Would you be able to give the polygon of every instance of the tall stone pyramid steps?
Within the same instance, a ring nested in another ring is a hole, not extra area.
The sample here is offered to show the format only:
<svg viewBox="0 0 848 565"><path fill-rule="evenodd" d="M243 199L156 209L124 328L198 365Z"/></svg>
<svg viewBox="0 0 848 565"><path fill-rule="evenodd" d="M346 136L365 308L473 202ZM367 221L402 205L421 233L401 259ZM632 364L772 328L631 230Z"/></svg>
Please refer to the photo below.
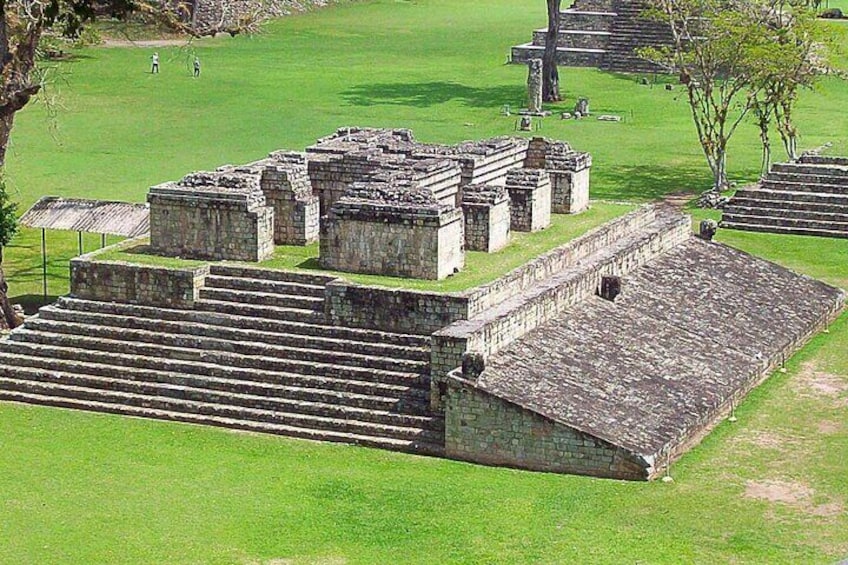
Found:
<svg viewBox="0 0 848 565"><path fill-rule="evenodd" d="M612 34L607 48L608 54L600 68L615 72L642 72L647 73L662 72L662 69L650 62L643 59L637 55L637 49L643 47L657 47L670 44L672 38L670 29L660 22L652 21L644 18L645 4L637 1L617 1L613 9L618 15L612 28Z"/></svg>
<svg viewBox="0 0 848 565"><path fill-rule="evenodd" d="M67 297L61 297L55 305L44 309L46 318L53 311L88 313L130 318L144 318L166 322L172 321L205 325L221 326L231 329L255 330L264 335L270 333L291 334L332 338L360 342L369 342L377 344L392 345L428 350L429 346L429 337L409 334L400 334L373 330L314 324L278 319L239 316L223 313L192 310L183 310L84 300Z"/></svg>
<svg viewBox="0 0 848 565"><path fill-rule="evenodd" d="M118 315L96 312L88 312L48 306L39 310L39 318L33 321L36 325L43 321L62 322L149 331L176 336L193 336L199 338L210 338L240 342L256 342L289 347L309 349L323 349L333 351L343 350L350 353L425 361L429 361L429 349L424 346L399 345L374 341L356 341L357 334L347 335L342 338L332 336L302 334L295 331L281 332L266 331L229 327L223 324L200 323L183 320L165 320L147 317L139 317L126 314Z"/></svg>
<svg viewBox="0 0 848 565"><path fill-rule="evenodd" d="M37 371L66 375L67 383L83 386L92 379L99 378L116 382L117 390L126 390L120 383L130 380L134 385L144 383L162 383L174 386L248 395L283 398L289 400L325 403L382 411L400 411L412 415L429 416L426 406L427 395L424 389L390 384L336 379L250 370L232 370L222 372L226 377L205 374L179 373L80 361L21 355L7 351L0 351L0 372L5 371L4 376L11 377L29 375L36 380L45 380Z"/></svg>
<svg viewBox="0 0 848 565"><path fill-rule="evenodd" d="M10 340L92 350L108 351L148 357L165 356L175 359L200 361L212 359L235 366L264 368L281 367L294 371L304 370L304 365L339 366L369 370L379 370L422 373L427 371L428 363L424 361L397 359L343 352L277 346L253 342L236 342L211 338L181 335L160 334L156 332L42 320L37 318L30 321L24 328L10 335Z"/></svg>
<svg viewBox="0 0 848 565"><path fill-rule="evenodd" d="M193 422L275 433L323 441L339 441L420 453L441 454L439 445L443 432L344 419L281 413L276 411L157 396L144 395L19 379L0 378L0 400L6 400L95 411L100 411Z"/></svg>
<svg viewBox="0 0 848 565"><path fill-rule="evenodd" d="M848 181L848 165L828 162L816 162L794 161L793 162L777 163L772 164L769 173L784 173L814 175L823 175L833 177L839 177Z"/></svg>
<svg viewBox="0 0 848 565"><path fill-rule="evenodd" d="M566 66L585 67L600 67L604 60L607 51L603 49L577 48L557 47L557 61L558 65ZM526 44L512 47L511 54L511 61L518 64L525 63L531 59L543 59L544 46L535 45L531 42Z"/></svg>
<svg viewBox="0 0 848 565"><path fill-rule="evenodd" d="M848 208L843 208L842 212L810 210L806 205L803 209L790 209L785 207L777 207L761 206L759 202L743 203L735 202L723 210L724 216L728 221L740 216L755 216L779 219L818 222L835 227L848 228Z"/></svg>

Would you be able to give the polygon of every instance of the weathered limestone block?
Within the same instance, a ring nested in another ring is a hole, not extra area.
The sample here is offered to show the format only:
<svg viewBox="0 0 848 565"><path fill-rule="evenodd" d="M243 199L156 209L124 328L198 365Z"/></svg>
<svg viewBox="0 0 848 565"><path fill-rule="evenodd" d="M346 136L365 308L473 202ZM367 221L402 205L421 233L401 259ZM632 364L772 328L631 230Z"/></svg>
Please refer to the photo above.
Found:
<svg viewBox="0 0 848 565"><path fill-rule="evenodd" d="M322 221L319 263L325 268L343 271L429 279L442 279L461 269L464 264L464 230L462 211L438 201L427 189L398 189L382 183L355 183L343 198L336 202Z"/></svg>
<svg viewBox="0 0 848 565"><path fill-rule="evenodd" d="M281 151L272 153L269 158L258 163L261 167L261 188L267 202L274 209L274 242L279 245L306 245L318 240L320 207L318 197L313 194L308 174L305 154Z"/></svg>
<svg viewBox="0 0 848 565"><path fill-rule="evenodd" d="M0 330L12 329L19 325L21 321L19 317L14 310L7 297L8 287L2 268L0 268Z"/></svg>
<svg viewBox="0 0 848 565"><path fill-rule="evenodd" d="M588 208L589 197L590 169L593 162L590 154L573 150L568 143L544 138L535 138L530 141L527 158L524 165L528 168L546 169L550 176L552 188L552 212L559 214L570 214L582 212Z"/></svg>
<svg viewBox="0 0 848 565"><path fill-rule="evenodd" d="M268 206L261 190L259 175L249 173L228 171L209 173L192 173L176 183L171 182L152 187L147 195L150 208L150 244L153 251L158 254L196 259L260 261L272 256L274 246L274 211Z"/></svg>
<svg viewBox="0 0 848 565"><path fill-rule="evenodd" d="M507 174L506 187L510 197L511 221L511 230L529 232L542 230L550 225L551 203L551 184L549 175L546 171L535 169L514 169Z"/></svg>
<svg viewBox="0 0 848 565"><path fill-rule="evenodd" d="M463 190L463 200L462 207L465 219L465 243L466 249L476 251L484 251L490 253L500 250L508 244L510 235L510 223L511 223L509 194L504 187L485 185L467 185Z"/></svg>

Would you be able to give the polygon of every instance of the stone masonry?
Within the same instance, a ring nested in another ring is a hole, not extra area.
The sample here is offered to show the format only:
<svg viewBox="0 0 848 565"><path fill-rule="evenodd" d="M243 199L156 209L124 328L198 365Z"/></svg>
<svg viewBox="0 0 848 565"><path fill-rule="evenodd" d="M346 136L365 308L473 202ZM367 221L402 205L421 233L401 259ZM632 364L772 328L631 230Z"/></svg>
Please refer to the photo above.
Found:
<svg viewBox="0 0 848 565"><path fill-rule="evenodd" d="M509 243L511 218L509 194L505 187L488 185L466 185L463 190L463 200L462 207L465 220L465 245L467 250L474 251L495 252L503 248Z"/></svg>
<svg viewBox="0 0 848 565"><path fill-rule="evenodd" d="M542 138L535 138L530 141L525 166L529 168L546 169L551 179L552 200L551 205L553 214L570 214L582 212L588 208L589 198L589 181L592 159L590 154L573 150L567 142Z"/></svg>
<svg viewBox="0 0 848 565"><path fill-rule="evenodd" d="M305 245L317 241L319 236L319 199L313 195L308 175L305 155L301 153L281 151L271 153L270 158L253 164L261 167L261 180L260 185L267 201L274 211L274 243L280 245Z"/></svg>
<svg viewBox="0 0 848 565"><path fill-rule="evenodd" d="M546 228L550 225L551 203L551 188L550 177L546 171L535 169L515 169L507 173L506 186L510 199L511 229L515 231L528 232L538 231Z"/></svg>
<svg viewBox="0 0 848 565"><path fill-rule="evenodd" d="M342 198L331 207L321 226L320 251L320 264L325 268L344 271L429 279L442 279L461 269L464 264L464 231L462 210L441 202L428 189L394 186L387 183L354 183Z"/></svg>
<svg viewBox="0 0 848 565"><path fill-rule="evenodd" d="M178 182L171 182L152 187L147 195L150 208L150 244L153 252L164 255L195 259L260 261L270 257L273 252L274 211L267 204L261 189L259 177L252 173L231 172L195 173L188 175Z"/></svg>

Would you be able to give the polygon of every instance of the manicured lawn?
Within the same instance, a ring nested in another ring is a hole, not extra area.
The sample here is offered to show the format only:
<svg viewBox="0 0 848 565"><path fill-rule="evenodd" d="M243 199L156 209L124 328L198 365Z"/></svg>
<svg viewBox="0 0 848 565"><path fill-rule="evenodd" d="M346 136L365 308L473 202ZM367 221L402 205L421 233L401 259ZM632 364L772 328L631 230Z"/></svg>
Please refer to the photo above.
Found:
<svg viewBox="0 0 848 565"><path fill-rule="evenodd" d="M848 313L757 390L737 410L738 422L725 422L671 468L675 482L642 484L514 471L363 449L191 426L3 403L0 413L0 563L323 563L835 563L848 556ZM503 65L509 45L529 40L530 30L544 24L544 4L536 0L495 0L484 4L459 0L375 1L342 5L275 23L260 37L200 41L193 46L205 64L201 79L190 78L187 50L162 49L162 75L147 75L150 49L92 49L53 70L62 106L53 122L43 104L30 107L20 116L9 157L9 182L26 207L43 194L142 200L148 186L194 170L253 160L278 147L301 149L341 125L412 127L421 140L441 142L513 133L514 119L499 115L502 104L521 105L526 70ZM569 108L577 96L589 96L593 112L622 114L622 123L545 119L542 134L567 140L594 155L592 197L633 201L653 199L677 190L699 190L709 182L679 89L640 86L635 79L583 69L561 71ZM718 239L848 288L848 242L721 231ZM848 154L848 85L832 79L802 96L799 111L803 148L831 141ZM40 293L39 233L26 231L8 251L6 268L13 298ZM758 175L759 151L753 124L739 132L729 166L733 177L749 181ZM49 234L51 293L66 290L67 258L76 253L76 234ZM830 24L846 39L848 25ZM95 249L100 239L91 235L85 249Z"/></svg>
<svg viewBox="0 0 848 565"><path fill-rule="evenodd" d="M595 201L589 210L577 215L553 215L551 226L542 232L528 233L513 232L509 245L497 253L467 252L465 268L461 272L440 281L332 272L331 273L362 284L443 292L462 291L491 281L534 258L616 217L635 208L631 205ZM307 246L277 246L274 257L258 264L259 267L272 269L323 271L318 264L319 249L317 243ZM202 261L188 260L152 255L147 252L147 246L143 243L125 248L111 249L97 255L97 259L157 265L175 268L191 268L203 265Z"/></svg>

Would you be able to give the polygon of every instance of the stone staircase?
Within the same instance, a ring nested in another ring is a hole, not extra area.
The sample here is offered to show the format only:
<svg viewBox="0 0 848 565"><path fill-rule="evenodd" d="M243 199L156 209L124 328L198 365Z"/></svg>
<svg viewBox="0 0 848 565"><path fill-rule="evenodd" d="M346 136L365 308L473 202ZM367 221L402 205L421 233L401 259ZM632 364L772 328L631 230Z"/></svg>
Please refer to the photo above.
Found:
<svg viewBox="0 0 848 565"><path fill-rule="evenodd" d="M564 66L595 67L616 72L659 72L659 68L637 56L634 50L640 47L664 45L671 40L670 31L660 23L646 20L640 16L646 7L639 1L630 2L625 0L577 0L572 6L561 12L560 29L557 48L557 63ZM512 63L525 63L532 58L542 58L544 52L546 28L534 30L532 42L513 47L511 57Z"/></svg>
<svg viewBox="0 0 848 565"><path fill-rule="evenodd" d="M0 343L0 399L205 424L436 455L444 451L444 418L429 411L429 337L325 325L323 313L323 290L327 277L223 265L213 266L193 310L181 310L83 300L67 297L45 308Z"/></svg>
<svg viewBox="0 0 848 565"><path fill-rule="evenodd" d="M803 156L799 161L775 164L758 185L741 189L733 196L724 210L721 224L724 228L754 231L827 237L848 238L848 159L835 157Z"/></svg>
<svg viewBox="0 0 848 565"><path fill-rule="evenodd" d="M664 69L638 56L635 50L646 47L659 47L672 44L673 40L669 27L662 23L643 18L643 13L647 7L643 2L639 1L616 0L614 8L617 15L613 24L605 58L600 69L613 72L630 72L649 73L666 72Z"/></svg>

